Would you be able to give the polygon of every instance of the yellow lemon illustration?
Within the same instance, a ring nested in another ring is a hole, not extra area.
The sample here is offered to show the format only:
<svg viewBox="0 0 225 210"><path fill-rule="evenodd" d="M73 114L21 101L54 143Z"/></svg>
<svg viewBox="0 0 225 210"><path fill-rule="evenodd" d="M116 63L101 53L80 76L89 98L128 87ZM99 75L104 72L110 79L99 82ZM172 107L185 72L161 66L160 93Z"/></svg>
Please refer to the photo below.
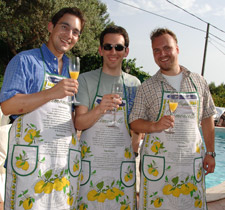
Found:
<svg viewBox="0 0 225 210"><path fill-rule="evenodd" d="M190 192L189 188L186 184L182 184L180 191L183 195L187 195L191 193Z"/></svg>
<svg viewBox="0 0 225 210"><path fill-rule="evenodd" d="M180 195L180 189L176 187L172 192L172 195L175 197L179 197Z"/></svg>
<svg viewBox="0 0 225 210"><path fill-rule="evenodd" d="M79 208L79 210L86 210L86 208L84 204L81 204Z"/></svg>
<svg viewBox="0 0 225 210"><path fill-rule="evenodd" d="M21 160L17 160L16 163L17 168L21 168L23 166L21 165L23 161Z"/></svg>
<svg viewBox="0 0 225 210"><path fill-rule="evenodd" d="M197 145L196 150L197 153L200 153L200 149L199 145Z"/></svg>
<svg viewBox="0 0 225 210"><path fill-rule="evenodd" d="M197 209L197 207L201 208L202 206L202 201L198 199L194 202L196 203L194 204Z"/></svg>
<svg viewBox="0 0 225 210"><path fill-rule="evenodd" d="M63 186L69 185L67 186L70 186L70 182L67 178L63 177L62 176L61 182L62 180Z"/></svg>
<svg viewBox="0 0 225 210"><path fill-rule="evenodd" d="M81 155L83 159L87 151L87 146L83 145L81 149Z"/></svg>
<svg viewBox="0 0 225 210"><path fill-rule="evenodd" d="M24 164L22 167L23 170L27 171L29 167L29 164L26 160Z"/></svg>
<svg viewBox="0 0 225 210"><path fill-rule="evenodd" d="M45 194L50 194L52 192L53 188L53 183L49 182L48 182L44 188L44 190L43 190Z"/></svg>
<svg viewBox="0 0 225 210"><path fill-rule="evenodd" d="M35 193L42 193L44 189L43 185L46 183L42 180L38 181L40 182L37 182L34 188Z"/></svg>
<svg viewBox="0 0 225 210"><path fill-rule="evenodd" d="M152 146L151 148L152 152L157 153L160 147L160 142L159 141L155 141Z"/></svg>
<svg viewBox="0 0 225 210"><path fill-rule="evenodd" d="M53 188L57 191L62 191L63 187L64 187L62 179L56 178L54 182Z"/></svg>
<svg viewBox="0 0 225 210"><path fill-rule="evenodd" d="M124 157L130 159L131 157L131 153L127 148L124 155Z"/></svg>
<svg viewBox="0 0 225 210"><path fill-rule="evenodd" d="M80 176L81 176L81 180L82 182L84 177L82 172Z"/></svg>
<svg viewBox="0 0 225 210"><path fill-rule="evenodd" d="M73 165L73 171L75 172L79 170L79 163L77 163Z"/></svg>
<svg viewBox="0 0 225 210"><path fill-rule="evenodd" d="M164 195L168 195L172 193L172 188L173 188L171 184L166 184L168 185L165 185L163 189L163 193Z"/></svg>
<svg viewBox="0 0 225 210"><path fill-rule="evenodd" d="M21 128L21 123L17 123L17 127L18 129Z"/></svg>
<svg viewBox="0 0 225 210"><path fill-rule="evenodd" d="M94 201L98 198L97 194L98 194L96 190L93 190L89 191L87 195L87 199L90 201Z"/></svg>
<svg viewBox="0 0 225 210"><path fill-rule="evenodd" d="M24 138L25 141L29 143L31 143L33 141L34 137L36 134L36 130L32 129L29 129L27 133Z"/></svg>
<svg viewBox="0 0 225 210"><path fill-rule="evenodd" d="M118 196L120 194L122 197L124 194L124 192L115 187L113 187L112 190L115 194L115 196Z"/></svg>
<svg viewBox="0 0 225 210"><path fill-rule="evenodd" d="M73 202L73 197L71 195L69 198L68 196L67 203L68 205L72 206Z"/></svg>
<svg viewBox="0 0 225 210"><path fill-rule="evenodd" d="M32 204L31 198L26 198L23 202L23 208L26 210L31 209L33 206L33 202Z"/></svg>
<svg viewBox="0 0 225 210"><path fill-rule="evenodd" d="M127 174L126 174L124 178L125 182L129 182L127 181L132 180L133 176L133 174L131 173Z"/></svg>
<svg viewBox="0 0 225 210"><path fill-rule="evenodd" d="M187 184L189 188L189 190L190 192L194 190L197 191L197 187L193 184L189 182L188 184L187 182Z"/></svg>
<svg viewBox="0 0 225 210"><path fill-rule="evenodd" d="M106 192L106 197L107 195L108 200L112 200L115 199L116 195L115 196L115 192L114 192L110 189L109 188Z"/></svg>
<svg viewBox="0 0 225 210"><path fill-rule="evenodd" d="M123 206L122 204L120 210L130 210L131 209L129 205L127 205L123 204Z"/></svg>
<svg viewBox="0 0 225 210"><path fill-rule="evenodd" d="M159 199L161 198L157 198L154 202L154 206L157 208L161 207L162 203L163 202Z"/></svg>
<svg viewBox="0 0 225 210"><path fill-rule="evenodd" d="M72 144L75 145L76 145L76 140L74 136L72 136Z"/></svg>
<svg viewBox="0 0 225 210"><path fill-rule="evenodd" d="M97 201L102 203L105 202L106 196L106 194L102 192L101 192L98 197L97 200Z"/></svg>
<svg viewBox="0 0 225 210"><path fill-rule="evenodd" d="M151 167L148 169L148 173L151 174L156 177L157 175L158 177L158 170Z"/></svg>
<svg viewBox="0 0 225 210"><path fill-rule="evenodd" d="M197 174L197 179L200 179L202 175L202 171L200 169Z"/></svg>

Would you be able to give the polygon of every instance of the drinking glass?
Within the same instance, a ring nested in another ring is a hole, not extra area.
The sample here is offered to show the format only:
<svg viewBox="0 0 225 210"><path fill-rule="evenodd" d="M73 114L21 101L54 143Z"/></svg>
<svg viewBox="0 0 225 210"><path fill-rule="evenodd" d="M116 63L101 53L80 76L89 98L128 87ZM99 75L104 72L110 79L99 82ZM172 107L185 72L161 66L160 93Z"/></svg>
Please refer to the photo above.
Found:
<svg viewBox="0 0 225 210"><path fill-rule="evenodd" d="M168 104L169 102L169 107L170 115L174 116L174 112L175 112L178 106L179 98L179 93L177 92L171 92L169 95L169 99ZM165 132L170 133L175 133L175 132L171 126L170 128L165 130Z"/></svg>
<svg viewBox="0 0 225 210"><path fill-rule="evenodd" d="M114 83L112 86L112 93L114 94L118 94L122 99L123 95L123 84L118 83ZM117 124L119 124L116 120L116 114L117 110L116 107L113 111L113 121L108 124L109 127L113 127L118 126L116 127L120 126Z"/></svg>
<svg viewBox="0 0 225 210"><path fill-rule="evenodd" d="M73 56L72 55L69 59L69 73L71 78L77 80L80 72L80 61L79 57ZM73 97L73 100L70 101L75 104L76 104L80 103L76 100L75 94Z"/></svg>

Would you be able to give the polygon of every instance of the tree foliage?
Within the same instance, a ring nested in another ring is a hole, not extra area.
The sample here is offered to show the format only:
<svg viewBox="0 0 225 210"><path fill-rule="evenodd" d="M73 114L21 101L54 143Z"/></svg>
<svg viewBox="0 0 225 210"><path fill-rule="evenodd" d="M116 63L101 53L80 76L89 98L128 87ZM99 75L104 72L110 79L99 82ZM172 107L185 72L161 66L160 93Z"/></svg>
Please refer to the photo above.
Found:
<svg viewBox="0 0 225 210"><path fill-rule="evenodd" d="M222 84L216 87L215 84L216 83L210 83L209 86L210 91L212 95L215 105L219 107L225 107L225 84L222 83Z"/></svg>
<svg viewBox="0 0 225 210"><path fill-rule="evenodd" d="M5 56L7 60L2 60L2 63L7 64L10 59L20 51L38 47L40 47L42 43L47 41L48 37L47 25L53 15L60 9L64 7L76 6L84 12L86 21L86 25L79 42L72 51L81 57L87 54L93 54L97 52L99 34L100 34L107 24L111 23L107 10L106 5L97 0L90 0L86 1L80 0L38 0L34 1L28 0L0 0L0 25L1 29L0 34L0 39L2 43L1 47L1 51L7 51L2 49L2 47L7 48L9 56Z"/></svg>

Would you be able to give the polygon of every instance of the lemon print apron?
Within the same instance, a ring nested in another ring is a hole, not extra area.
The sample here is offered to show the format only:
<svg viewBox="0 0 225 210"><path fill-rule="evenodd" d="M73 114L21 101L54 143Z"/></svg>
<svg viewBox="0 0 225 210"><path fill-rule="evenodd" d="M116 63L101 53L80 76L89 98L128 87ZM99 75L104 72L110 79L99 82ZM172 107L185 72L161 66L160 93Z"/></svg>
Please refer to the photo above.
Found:
<svg viewBox="0 0 225 210"><path fill-rule="evenodd" d="M5 209L10 209L21 210L25 209L46 210L63 210L75 208L77 203L79 188L81 164L81 155L79 143L77 140L75 131L72 120L72 111L69 96L64 98L52 100L35 110L27 114L20 116L13 122L9 136L8 154L7 173ZM62 79L65 79L61 76L45 73L45 78L42 90L47 89L52 87Z"/></svg>
<svg viewBox="0 0 225 210"><path fill-rule="evenodd" d="M81 181L78 209L99 210L132 210L136 209L136 197L135 158L131 144L131 139L127 122L127 106L125 85L123 84L125 97L122 103L116 112L116 120L119 125L118 127L109 127L108 125L113 119L113 114L109 112L105 113L92 127L82 132L80 141L81 147L82 162ZM100 103L103 97L98 95L101 73L100 75L96 95L92 107L94 107Z"/></svg>
<svg viewBox="0 0 225 210"><path fill-rule="evenodd" d="M203 165L204 151L203 142L199 130L199 110L200 102L196 87L190 78L191 82L193 85L193 92L180 92L178 105L174 114L175 116L175 124L174 128L175 134L167 133L163 131L158 133L150 133L146 135L141 150L141 173L140 196L140 210L160 209L167 210L195 210L199 209L206 210L205 189L205 185ZM168 101L170 92L164 91L163 84L162 82L162 88L163 92L162 96L161 109L157 120L164 115L169 115L169 103Z"/></svg>

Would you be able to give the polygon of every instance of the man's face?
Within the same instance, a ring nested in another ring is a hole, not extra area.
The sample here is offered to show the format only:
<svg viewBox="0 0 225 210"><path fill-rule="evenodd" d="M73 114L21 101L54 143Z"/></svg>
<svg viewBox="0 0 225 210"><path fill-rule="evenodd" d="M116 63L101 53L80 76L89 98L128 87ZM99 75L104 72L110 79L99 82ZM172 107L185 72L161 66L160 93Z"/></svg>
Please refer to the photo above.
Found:
<svg viewBox="0 0 225 210"><path fill-rule="evenodd" d="M123 36L119 34L117 34L109 33L104 36L103 47L99 47L99 52L100 54L103 58L103 68L105 67L109 69L115 69L119 68L121 69L123 58L127 56L129 51L129 48L125 48L125 41ZM107 44L114 46L113 47L111 50L104 49L104 45L108 45ZM120 45L124 47L121 51L116 50L115 46L117 45Z"/></svg>
<svg viewBox="0 0 225 210"><path fill-rule="evenodd" d="M62 18L61 17L55 26L54 27L52 23L49 23L48 28L49 32L51 33L49 38L48 45L49 49L53 52L54 55L61 55L70 50L75 45L79 38L79 34L81 29L81 22L79 18L73 15L69 14L65 14Z"/></svg>
<svg viewBox="0 0 225 210"><path fill-rule="evenodd" d="M154 39L153 43L152 41L152 46L154 59L156 63L160 68L162 70L167 72L174 69L178 65L178 59L179 49L177 44L175 40L169 34L165 34L163 35L158 37Z"/></svg>

